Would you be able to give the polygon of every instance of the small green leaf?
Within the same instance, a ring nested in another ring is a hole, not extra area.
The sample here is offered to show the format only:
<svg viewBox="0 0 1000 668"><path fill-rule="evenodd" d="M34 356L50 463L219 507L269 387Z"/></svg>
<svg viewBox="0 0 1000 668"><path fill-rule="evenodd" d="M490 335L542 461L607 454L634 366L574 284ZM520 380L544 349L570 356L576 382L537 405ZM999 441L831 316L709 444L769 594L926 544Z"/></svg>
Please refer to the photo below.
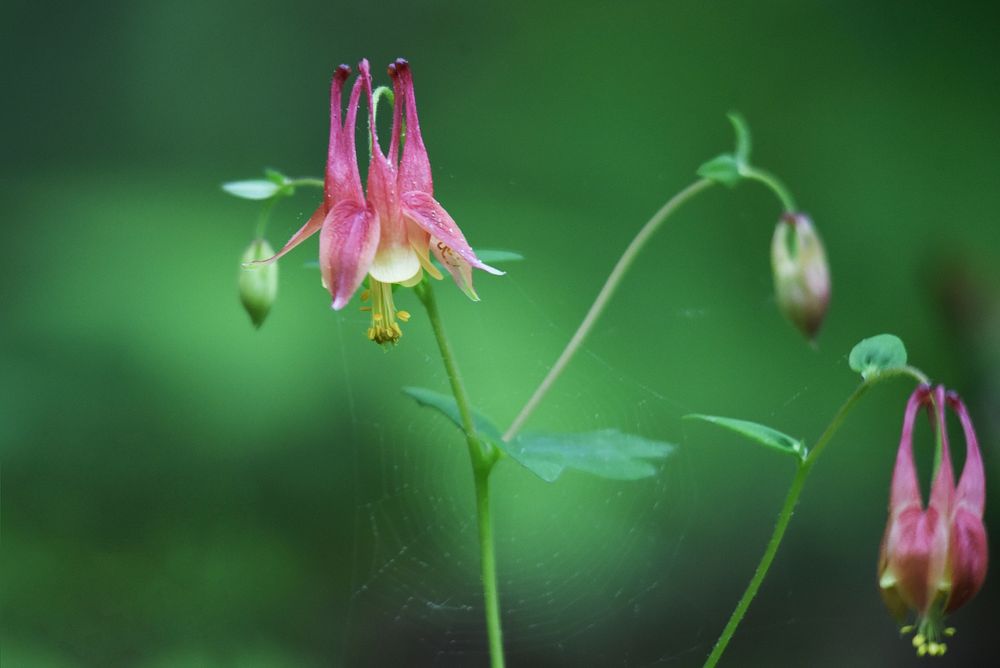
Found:
<svg viewBox="0 0 1000 668"><path fill-rule="evenodd" d="M265 169L264 171L266 179L279 186L283 186L287 184L290 179L280 172L273 169Z"/></svg>
<svg viewBox="0 0 1000 668"><path fill-rule="evenodd" d="M605 478L619 480L635 480L655 475L659 469L655 463L671 454L676 449L673 445L646 439L636 435L622 433L615 429L608 429L593 432L556 434L526 433L515 438L511 443L497 443L510 456L546 482L553 482L567 469L573 469Z"/></svg>
<svg viewBox="0 0 1000 668"><path fill-rule="evenodd" d="M697 170L697 174L703 178L718 182L729 187L735 186L742 178L740 171L740 164L735 156L731 154L723 154L705 163Z"/></svg>
<svg viewBox="0 0 1000 668"><path fill-rule="evenodd" d="M486 249L482 250L475 250L477 257L485 263L500 263L524 260L524 256L517 252L511 251L492 249Z"/></svg>
<svg viewBox="0 0 1000 668"><path fill-rule="evenodd" d="M805 459L808 452L803 442L767 426L744 420L698 414L689 414L684 419L693 419L705 421L725 428L740 434L763 445L794 456L801 460Z"/></svg>
<svg viewBox="0 0 1000 668"><path fill-rule="evenodd" d="M230 194L244 199L255 200L264 200L272 197L282 188L271 180L247 180L226 183L222 185L222 189Z"/></svg>
<svg viewBox="0 0 1000 668"><path fill-rule="evenodd" d="M735 158L738 164L746 166L749 162L752 145L750 132L747 124L741 113L734 111L730 111L727 116L733 126L736 137L735 154Z"/></svg>
<svg viewBox="0 0 1000 668"><path fill-rule="evenodd" d="M458 428L464 432L464 428L458 406L454 397L423 388L415 387L402 387L403 393L416 400L419 405L435 409L450 419ZM472 412L475 428L480 435L492 441L499 441L501 437L499 429L494 425L490 419L473 409Z"/></svg>
<svg viewBox="0 0 1000 668"><path fill-rule="evenodd" d="M862 340L852 350L849 357L849 364L851 369L861 374L865 381L887 370L905 367L907 362L907 353L903 342L896 336L889 334L883 334Z"/></svg>

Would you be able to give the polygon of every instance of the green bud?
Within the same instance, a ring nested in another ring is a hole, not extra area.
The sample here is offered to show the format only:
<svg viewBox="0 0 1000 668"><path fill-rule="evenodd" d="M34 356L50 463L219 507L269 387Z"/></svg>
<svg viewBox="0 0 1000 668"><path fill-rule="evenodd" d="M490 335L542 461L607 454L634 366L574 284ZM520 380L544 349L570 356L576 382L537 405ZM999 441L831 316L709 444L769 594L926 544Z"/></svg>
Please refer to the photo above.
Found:
<svg viewBox="0 0 1000 668"><path fill-rule="evenodd" d="M250 243L242 257L242 267L239 277L239 286L240 300L256 328L262 325L277 297L278 285L278 266L276 262L245 267L247 263L274 257L275 252L266 240L258 239Z"/></svg>
<svg viewBox="0 0 1000 668"><path fill-rule="evenodd" d="M826 313L830 296L830 280L829 269L823 245L808 216L800 213L786 213L778 223L772 240L771 257L777 303L783 314L810 340L816 337Z"/></svg>

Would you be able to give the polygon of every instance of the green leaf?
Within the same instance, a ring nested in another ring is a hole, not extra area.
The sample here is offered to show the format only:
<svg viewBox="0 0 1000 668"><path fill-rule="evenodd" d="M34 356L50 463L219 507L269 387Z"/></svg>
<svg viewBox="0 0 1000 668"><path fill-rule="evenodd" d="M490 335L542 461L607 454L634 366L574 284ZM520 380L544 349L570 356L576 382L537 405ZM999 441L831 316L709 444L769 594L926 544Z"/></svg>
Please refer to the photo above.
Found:
<svg viewBox="0 0 1000 668"><path fill-rule="evenodd" d="M862 340L852 350L849 357L849 364L851 369L861 374L865 381L887 370L905 367L907 362L907 353L903 342L896 336L889 334L883 334Z"/></svg>
<svg viewBox="0 0 1000 668"><path fill-rule="evenodd" d="M271 180L246 180L226 183L222 185L222 189L228 193L240 198L252 200L264 200L272 197L282 188Z"/></svg>
<svg viewBox="0 0 1000 668"><path fill-rule="evenodd" d="M699 414L689 414L684 419L693 419L705 421L725 428L740 434L763 445L793 456L801 460L805 459L808 453L803 442L767 426L744 420Z"/></svg>
<svg viewBox="0 0 1000 668"><path fill-rule="evenodd" d="M280 172L273 169L265 169L264 171L266 179L279 186L283 186L287 184L290 179Z"/></svg>
<svg viewBox="0 0 1000 668"><path fill-rule="evenodd" d="M619 480L635 480L655 475L659 469L655 462L669 456L675 449L675 445L649 440L636 435L622 433L615 429L607 429L593 432L556 434L528 433L516 437L511 443L497 443L510 456L545 481L553 482L567 469L573 469L605 478Z"/></svg>
<svg viewBox="0 0 1000 668"><path fill-rule="evenodd" d="M492 249L486 249L482 250L475 250L477 257L485 263L500 263L524 260L524 256L517 252L511 251Z"/></svg>
<svg viewBox="0 0 1000 668"><path fill-rule="evenodd" d="M750 154L752 146L750 131L744 118L739 112L732 111L727 114L727 116L733 126L736 137L735 154L735 159L739 165L749 165Z"/></svg>
<svg viewBox="0 0 1000 668"><path fill-rule="evenodd" d="M740 163L734 155L726 153L719 156L705 163L697 170L697 174L703 178L718 182L729 187L735 186L742 178L740 171Z"/></svg>
<svg viewBox="0 0 1000 668"><path fill-rule="evenodd" d="M436 392L425 388L413 387L402 387L403 393L416 400L419 405L435 409L447 417L464 433L464 428L459 409L454 397ZM478 434L496 443L502 437L499 430L490 419L473 409L472 412L474 424Z"/></svg>

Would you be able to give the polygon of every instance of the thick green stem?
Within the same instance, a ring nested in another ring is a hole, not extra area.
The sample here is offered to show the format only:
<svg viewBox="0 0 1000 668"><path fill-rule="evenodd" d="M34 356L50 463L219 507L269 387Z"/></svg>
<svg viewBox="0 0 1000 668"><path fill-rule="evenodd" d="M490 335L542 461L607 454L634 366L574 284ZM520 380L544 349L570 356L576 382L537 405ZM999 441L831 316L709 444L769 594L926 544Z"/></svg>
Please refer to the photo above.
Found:
<svg viewBox="0 0 1000 668"><path fill-rule="evenodd" d="M626 273L647 242L672 213L699 193L713 185L713 181L706 179L700 179L685 188L670 199L647 221L622 254L585 317L553 366L503 435L503 441L509 441L516 435L582 344L621 282Z"/></svg>
<svg viewBox="0 0 1000 668"><path fill-rule="evenodd" d="M906 374L921 383L927 383L927 376L913 367L902 367L885 371L870 378L857 387L836 413L807 456L799 462L795 475L778 516L774 530L763 555L748 585L704 665L705 668L712 668L717 664L757 593L774 559L795 509L807 478L819 456L842 425L853 408L870 387L882 380Z"/></svg>
<svg viewBox="0 0 1000 668"><path fill-rule="evenodd" d="M499 453L488 443L481 440L476 433L470 402L449 341L445 333L433 290L426 280L416 286L415 291L426 309L459 411L472 463L475 485L476 505L484 599L491 667L503 668L505 664L503 649L495 554L490 504L489 478Z"/></svg>
<svg viewBox="0 0 1000 668"><path fill-rule="evenodd" d="M480 553L481 557L481 569L489 647L492 668L503 668L505 663L502 636L494 543L490 506L489 469L479 469L474 471Z"/></svg>

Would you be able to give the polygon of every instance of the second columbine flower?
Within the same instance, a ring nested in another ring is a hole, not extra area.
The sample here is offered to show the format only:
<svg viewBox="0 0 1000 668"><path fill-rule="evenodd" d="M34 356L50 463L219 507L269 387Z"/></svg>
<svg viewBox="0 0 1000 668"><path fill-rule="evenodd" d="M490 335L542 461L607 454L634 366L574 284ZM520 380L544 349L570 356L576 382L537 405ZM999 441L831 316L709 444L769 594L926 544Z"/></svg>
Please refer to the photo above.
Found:
<svg viewBox="0 0 1000 668"><path fill-rule="evenodd" d="M944 617L966 603L978 592L986 575L988 555L983 516L985 497L984 469L973 425L965 406L957 394L939 387L922 386L915 391L908 401L891 487L888 522L882 543L879 564L879 583L884 601L894 615L902 621L908 609L916 611L916 624L903 630L915 630L913 643L920 655L941 655L947 650L944 638L955 631L944 626ZM913 429L917 411L924 405L929 406L940 449L938 466L933 478L928 506L924 509L913 454ZM946 405L957 413L963 428L966 444L965 463L957 487L954 481L945 416Z"/></svg>

